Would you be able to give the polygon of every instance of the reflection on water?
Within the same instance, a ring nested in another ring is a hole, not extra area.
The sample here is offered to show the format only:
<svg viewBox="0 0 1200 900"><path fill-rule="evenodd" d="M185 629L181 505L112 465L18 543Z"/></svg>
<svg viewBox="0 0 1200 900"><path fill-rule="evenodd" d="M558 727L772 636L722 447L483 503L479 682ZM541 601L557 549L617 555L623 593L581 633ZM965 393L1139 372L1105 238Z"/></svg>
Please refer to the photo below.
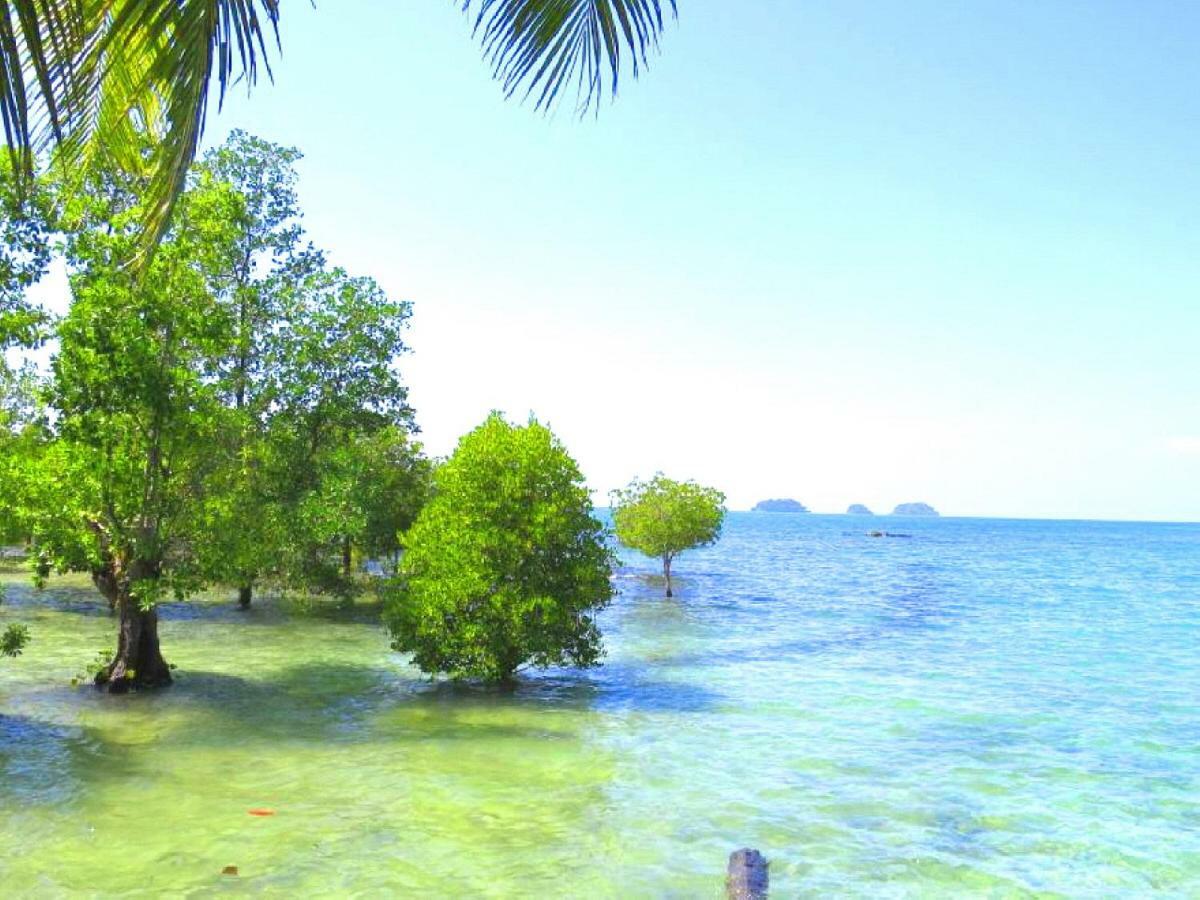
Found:
<svg viewBox="0 0 1200 900"><path fill-rule="evenodd" d="M0 662L0 879L7 897L142 891L177 894L241 888L274 895L389 892L438 896L719 896L725 856L739 845L759 846L771 859L776 895L958 896L966 891L1083 896L1200 894L1200 714L1195 687L1200 670L1200 527L916 519L897 527L909 540L870 539L845 517L733 515L721 545L680 558L678 597L665 600L653 563L630 557L616 579L621 594L602 618L610 654L601 670L533 674L513 691L431 683L390 652L369 611L319 607L306 613L270 599L246 614L228 600L166 605L162 637L179 682L166 692L121 698L69 687L69 679L112 639L109 612L87 588L55 586L40 596L13 581L0 620L26 621L36 638L24 658ZM240 867L237 880L219 875L228 863Z"/></svg>

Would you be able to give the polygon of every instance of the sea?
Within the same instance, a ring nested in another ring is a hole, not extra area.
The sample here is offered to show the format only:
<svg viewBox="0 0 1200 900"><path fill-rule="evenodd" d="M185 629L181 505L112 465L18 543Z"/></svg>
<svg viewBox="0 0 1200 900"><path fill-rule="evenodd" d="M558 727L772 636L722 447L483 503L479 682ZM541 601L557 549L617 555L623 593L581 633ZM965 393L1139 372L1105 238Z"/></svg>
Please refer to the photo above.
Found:
<svg viewBox="0 0 1200 900"><path fill-rule="evenodd" d="M1200 525L731 513L720 542L675 560L675 597L665 598L656 561L623 551L612 605L600 615L608 656L597 670L531 672L510 692L429 681L393 651L371 611L316 610L264 595L244 614L225 596L163 606L163 653L178 666L176 685L156 694L115 699L69 683L111 639L112 620L87 586L52 585L41 593L10 579L0 622L23 621L34 638L23 657L0 661L0 890L5 896L208 895L217 891L273 896L722 897L728 854L746 846L767 856L774 897L1200 897Z"/></svg>

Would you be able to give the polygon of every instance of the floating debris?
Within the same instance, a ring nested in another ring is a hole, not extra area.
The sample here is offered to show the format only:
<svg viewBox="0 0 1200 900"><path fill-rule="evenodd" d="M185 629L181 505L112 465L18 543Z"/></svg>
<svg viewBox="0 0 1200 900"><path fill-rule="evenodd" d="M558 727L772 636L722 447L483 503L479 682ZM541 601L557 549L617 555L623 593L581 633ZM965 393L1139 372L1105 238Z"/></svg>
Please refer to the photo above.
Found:
<svg viewBox="0 0 1200 900"><path fill-rule="evenodd" d="M271 809L261 808L252 808L248 810L248 815L259 817L275 816L275 811Z"/></svg>
<svg viewBox="0 0 1200 900"><path fill-rule="evenodd" d="M238 866L234 865L227 865L221 870L221 874L227 876L239 876L239 871Z"/></svg>

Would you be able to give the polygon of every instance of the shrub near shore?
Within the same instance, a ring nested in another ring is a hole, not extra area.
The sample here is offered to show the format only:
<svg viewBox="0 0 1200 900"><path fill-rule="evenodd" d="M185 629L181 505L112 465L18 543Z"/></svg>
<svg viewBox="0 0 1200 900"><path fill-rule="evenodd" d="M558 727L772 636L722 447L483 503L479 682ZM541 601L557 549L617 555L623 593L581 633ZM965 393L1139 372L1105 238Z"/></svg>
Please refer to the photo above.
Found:
<svg viewBox="0 0 1200 900"><path fill-rule="evenodd" d="M608 603L614 591L610 582L612 558L578 466L550 430L535 420L516 427L494 412L484 423L461 439L453 455L434 474L434 496L402 539L405 549L399 577L393 582L385 607L385 620L397 650L410 653L423 672L495 682L510 681L521 666L594 666L602 655L601 636L593 615Z"/></svg>

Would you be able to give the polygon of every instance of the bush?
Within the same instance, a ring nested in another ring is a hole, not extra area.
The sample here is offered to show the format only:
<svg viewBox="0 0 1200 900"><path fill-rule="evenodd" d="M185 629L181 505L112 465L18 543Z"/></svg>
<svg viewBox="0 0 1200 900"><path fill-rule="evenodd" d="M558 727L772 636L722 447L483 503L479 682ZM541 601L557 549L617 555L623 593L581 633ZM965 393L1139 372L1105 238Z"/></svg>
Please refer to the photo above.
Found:
<svg viewBox="0 0 1200 900"><path fill-rule="evenodd" d="M10 624L0 635L0 656L14 657L20 655L29 638L28 629L22 624ZM0 584L0 604L4 599L4 587Z"/></svg>
<svg viewBox="0 0 1200 900"><path fill-rule="evenodd" d="M434 473L434 496L400 540L404 548L399 574L387 592L384 616L396 650L409 653L424 672L491 681L508 681L521 666L597 665L602 653L601 636L593 616L610 601L612 555L605 542L603 526L594 517L590 497L576 463L548 428L531 419L526 426L513 426L495 412L483 424L462 438L454 454Z"/></svg>

